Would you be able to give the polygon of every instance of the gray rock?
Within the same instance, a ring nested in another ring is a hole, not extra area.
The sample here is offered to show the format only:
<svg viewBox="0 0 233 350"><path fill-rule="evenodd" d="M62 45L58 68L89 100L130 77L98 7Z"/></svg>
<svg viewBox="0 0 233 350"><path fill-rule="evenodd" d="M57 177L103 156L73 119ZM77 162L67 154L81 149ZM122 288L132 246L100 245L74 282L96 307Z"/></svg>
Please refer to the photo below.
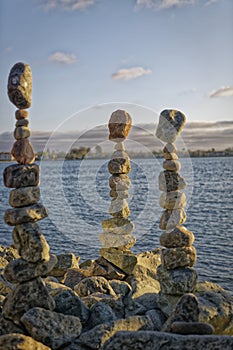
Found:
<svg viewBox="0 0 233 350"><path fill-rule="evenodd" d="M184 189L186 187L186 183L184 179L179 173L165 170L160 173L159 176L158 181L159 179L159 190L166 192L176 191Z"/></svg>
<svg viewBox="0 0 233 350"><path fill-rule="evenodd" d="M125 151L125 147L123 142L117 142L115 146L114 147L115 150Z"/></svg>
<svg viewBox="0 0 233 350"><path fill-rule="evenodd" d="M91 268L89 269L92 271L92 275L102 276L109 280L115 280L113 279L121 280L125 278L125 275L121 270L114 266L110 263L104 258L103 257L99 257L99 258L95 260Z"/></svg>
<svg viewBox="0 0 233 350"><path fill-rule="evenodd" d="M114 291L117 295L120 295L124 297L129 294L132 289L130 285L125 281L115 280L114 279L109 281L110 285Z"/></svg>
<svg viewBox="0 0 233 350"><path fill-rule="evenodd" d="M117 318L115 314L110 306L102 302L96 302L91 308L91 315L88 321L88 323L87 325L88 329L91 329L100 324L102 324L115 320Z"/></svg>
<svg viewBox="0 0 233 350"><path fill-rule="evenodd" d="M3 317L0 317L0 335L10 334L13 333L26 334L26 331L22 325L21 326L17 326L13 321L8 320Z"/></svg>
<svg viewBox="0 0 233 350"><path fill-rule="evenodd" d="M5 211L4 219L5 223L11 226L14 226L30 222L36 222L45 218L49 215L45 207L41 204L35 204L30 206L19 208L9 209Z"/></svg>
<svg viewBox="0 0 233 350"><path fill-rule="evenodd" d="M146 308L135 300L130 298L125 298L124 301L125 308L124 309L124 317L127 318L131 316L141 315L145 315L145 314L147 310Z"/></svg>
<svg viewBox="0 0 233 350"><path fill-rule="evenodd" d="M127 137L130 131L132 123L132 118L129 113L123 110L115 110L111 115L108 126L109 130L109 140L113 141L118 143L124 141Z"/></svg>
<svg viewBox="0 0 233 350"><path fill-rule="evenodd" d="M15 125L16 127L25 126L27 127L29 124L29 120L27 119L20 119L19 121L18 119Z"/></svg>
<svg viewBox="0 0 233 350"><path fill-rule="evenodd" d="M133 232L134 228L134 224L133 223L130 219L126 218L110 218L112 219L107 219L102 221L102 227L104 232L117 234L126 235L127 235Z"/></svg>
<svg viewBox="0 0 233 350"><path fill-rule="evenodd" d="M9 200L9 204L13 207L21 207L34 204L38 202L40 199L40 188L37 186L32 186L28 187L23 187L16 189L14 189L10 191Z"/></svg>
<svg viewBox="0 0 233 350"><path fill-rule="evenodd" d="M114 296L116 295L114 291L107 280L104 277L100 276L95 276L91 277L88 277L80 281L74 288L75 291L80 297L84 297L94 293L100 293L109 294Z"/></svg>
<svg viewBox="0 0 233 350"><path fill-rule="evenodd" d="M51 311L38 307L34 307L26 312L22 317L21 321L29 333L35 340L40 341L53 349L57 349L78 337L81 332L82 326L79 318L74 316L65 315Z"/></svg>
<svg viewBox="0 0 233 350"><path fill-rule="evenodd" d="M161 236L160 237L160 244L168 248L183 247L189 247L193 244L194 240L194 236L192 232L187 229L183 226L177 225L178 226L170 230L163 232Z"/></svg>
<svg viewBox="0 0 233 350"><path fill-rule="evenodd" d="M184 322L179 321L181 322L173 322L171 325L171 332L174 333L186 335L191 334L208 335L213 334L214 329L211 325L207 323L197 322Z"/></svg>
<svg viewBox="0 0 233 350"><path fill-rule="evenodd" d="M161 194L159 203L162 208L169 209L175 209L182 208L186 206L186 196L184 193L176 191L172 191L167 193L165 192Z"/></svg>
<svg viewBox="0 0 233 350"><path fill-rule="evenodd" d="M116 159L111 159L108 164L108 170L110 174L127 174L130 172L131 168L130 159L128 158L114 158Z"/></svg>
<svg viewBox="0 0 233 350"><path fill-rule="evenodd" d="M10 100L16 107L20 109L29 108L31 105L32 80L32 73L29 65L26 64L21 62L17 62L12 68L9 74L8 81L8 96Z"/></svg>
<svg viewBox="0 0 233 350"><path fill-rule="evenodd" d="M1 336L0 337L0 348L3 350L51 350L50 348L28 336L22 334L12 333L13 334L9 334Z"/></svg>
<svg viewBox="0 0 233 350"><path fill-rule="evenodd" d="M54 300L56 304L54 311L61 313L65 315L72 315L78 317L82 323L86 323L90 315L90 311L79 296L73 291L71 290L65 290L57 294L54 298Z"/></svg>
<svg viewBox="0 0 233 350"><path fill-rule="evenodd" d="M4 296L7 296L9 292L13 289L14 286L5 279L4 274L4 269L3 269L1 270L0 271L0 294Z"/></svg>
<svg viewBox="0 0 233 350"><path fill-rule="evenodd" d="M37 186L39 185L39 181L40 171L39 166L36 164L24 165L14 164L5 168L3 175L4 177L4 183L6 187L11 188L16 188L33 186Z"/></svg>
<svg viewBox="0 0 233 350"><path fill-rule="evenodd" d="M125 273L127 274L131 274L132 273L134 268L137 263L137 257L129 250L124 250L124 251L114 248L107 249L103 247L100 251L100 255L102 256L112 264L117 267Z"/></svg>
<svg viewBox="0 0 233 350"><path fill-rule="evenodd" d="M175 110L163 110L160 114L159 121L156 132L156 136L164 142L173 143L182 130L183 127L185 123L186 119L185 115L179 111Z"/></svg>
<svg viewBox="0 0 233 350"><path fill-rule="evenodd" d="M180 267L187 267L187 266L191 267L195 264L196 260L196 251L195 247L191 246L192 247L187 247L167 248L163 248L161 251L161 261L163 265L166 269L173 269L173 270Z"/></svg>
<svg viewBox="0 0 233 350"><path fill-rule="evenodd" d="M62 350L91 350L91 348L86 346L82 344L81 343L78 338L73 341L69 345L65 346L62 347Z"/></svg>
<svg viewBox="0 0 233 350"><path fill-rule="evenodd" d="M172 210L166 209L163 213L160 220L160 226L159 224L160 229L164 230L168 230L173 228L184 223L186 220L186 213L184 209L182 208L180 209L174 209Z"/></svg>
<svg viewBox="0 0 233 350"><path fill-rule="evenodd" d="M45 284L50 296L52 296L54 298L59 294L65 291L71 291L72 289L58 282L58 280L54 281L48 280L52 277L50 276L44 279Z"/></svg>
<svg viewBox="0 0 233 350"><path fill-rule="evenodd" d="M165 160L163 163L163 167L165 170L177 172L180 171L181 167L181 163L178 161L173 159L171 160Z"/></svg>
<svg viewBox="0 0 233 350"><path fill-rule="evenodd" d="M76 258L76 256L72 253L63 253L65 254L60 254L56 255L57 259L57 262L53 268L48 274L57 277L62 277L66 273L67 269L72 268L77 268L79 267L78 262L80 259L80 257Z"/></svg>
<svg viewBox="0 0 233 350"><path fill-rule="evenodd" d="M130 212L130 210L127 201L124 199L113 199L110 204L109 211L110 215L111 215L114 217L126 218L129 216Z"/></svg>
<svg viewBox="0 0 233 350"><path fill-rule="evenodd" d="M145 350L188 350L186 349L195 350L201 350L205 349L212 350L232 350L233 346L233 337L228 336L194 335L186 336L175 334L161 332L149 331L142 331L138 332L119 332L112 337L112 338L105 342L101 350L126 350L130 349Z"/></svg>
<svg viewBox="0 0 233 350"><path fill-rule="evenodd" d="M129 249L134 246L136 242L136 238L131 234L126 234L124 233L124 229L129 229L125 226L123 227L119 227L114 230L121 231L123 231L122 234L118 233L111 233L104 232L99 235L99 239L104 249L105 248L117 248L122 250L126 250Z"/></svg>
<svg viewBox="0 0 233 350"><path fill-rule="evenodd" d="M165 318L164 314L162 313L160 309L151 309L153 310L149 310L146 312L146 316L150 317L154 326L154 331L159 331L161 330L164 323L166 319Z"/></svg>
<svg viewBox="0 0 233 350"><path fill-rule="evenodd" d="M17 225L14 229L12 235L15 245L21 257L26 261L34 263L38 261L48 261L50 257L49 250L50 252L50 248L43 234L39 225L35 223L24 223L26 224Z"/></svg>

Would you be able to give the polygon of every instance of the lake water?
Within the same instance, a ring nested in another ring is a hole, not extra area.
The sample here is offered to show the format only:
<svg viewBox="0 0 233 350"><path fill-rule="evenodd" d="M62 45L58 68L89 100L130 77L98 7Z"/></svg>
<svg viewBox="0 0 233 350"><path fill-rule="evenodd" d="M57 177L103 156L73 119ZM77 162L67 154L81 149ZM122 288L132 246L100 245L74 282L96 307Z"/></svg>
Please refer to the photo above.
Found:
<svg viewBox="0 0 233 350"><path fill-rule="evenodd" d="M49 217L39 222L53 253L72 252L81 257L82 261L89 258L97 258L99 254L100 244L98 236L101 231L101 220L109 218L108 209L110 202L108 182L107 160L90 160L86 159L82 161L47 161L41 162L41 187L42 201L49 211ZM232 292L233 288L233 255L232 251L233 231L233 192L232 188L233 180L233 158L181 158L182 168L181 173L188 182L186 193L188 201L187 208L187 219L185 226L194 233L198 258L196 266L199 276L199 280L208 280L219 284L224 288ZM129 203L131 213L130 218L135 222L135 234L137 242L133 249L134 253L153 249L159 246L159 237L162 232L159 228L159 221L162 211L158 204L160 193L158 187L158 176L161 169L162 159L132 159L132 169L130 174L131 184ZM0 245L10 245L12 241L11 235L12 229L3 222L4 211L8 206L9 189L5 188L0 176ZM0 173L6 167L9 163L0 163Z"/></svg>

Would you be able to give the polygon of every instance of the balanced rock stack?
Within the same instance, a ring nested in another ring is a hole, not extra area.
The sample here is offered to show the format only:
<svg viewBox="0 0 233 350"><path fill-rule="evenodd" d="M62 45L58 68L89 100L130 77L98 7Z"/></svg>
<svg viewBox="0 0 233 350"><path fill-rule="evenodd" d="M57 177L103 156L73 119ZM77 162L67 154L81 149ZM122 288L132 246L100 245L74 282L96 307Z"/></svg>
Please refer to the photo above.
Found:
<svg viewBox="0 0 233 350"><path fill-rule="evenodd" d="M111 176L109 180L111 202L109 212L113 217L102 222L103 233L101 233L99 237L103 247L100 251L100 255L127 273L136 263L136 259L129 249L136 243L136 239L132 234L134 227L133 222L128 218L130 211L127 201L128 196L128 190L130 187L130 180L127 174L130 172L131 168L129 156L125 150L123 141L126 139L130 131L132 123L132 117L125 110L117 110L111 114L108 126L109 128L109 140L115 142L115 150L108 164L108 169Z"/></svg>
<svg viewBox="0 0 233 350"><path fill-rule="evenodd" d="M24 109L30 107L31 103L32 75L29 66L23 63L17 63L12 68L9 76L8 85L8 95L10 100L18 109L15 114L17 120L14 135L16 141L13 146L12 153L17 163L9 166L4 170L4 183L6 187L11 188L9 199L9 203L12 208L6 210L4 218L5 222L11 226L15 226L12 235L14 243L21 257L12 261L6 266L4 274L5 278L11 283L15 284L15 288L9 294L3 307L2 316L8 322L14 322L14 324L21 325L20 319L24 313L33 307L37 306L47 309L52 309L56 306L53 300L49 295L40 276L44 276L53 268L57 261L57 257L49 254L50 249L43 234L39 226L36 222L48 216L46 209L42 204L38 203L40 199L39 176L40 169L38 165L33 163L35 158L33 149L28 139L30 135L30 131L28 127L28 112Z"/></svg>
<svg viewBox="0 0 233 350"><path fill-rule="evenodd" d="M197 273L192 267L196 261L196 250L192 245L194 241L194 234L181 225L186 221L186 214L184 208L186 205L186 198L185 194L179 191L186 187L186 182L179 173L181 166L180 162L178 161L177 150L173 142L174 142L181 131L186 120L185 114L175 110L164 110L160 115L159 123L156 132L156 136L167 143L163 150L165 159L163 163L163 168L166 169L159 174L159 189L163 192L160 198L160 206L165 209L160 220L160 229L165 230L160 238L160 242L163 247L161 251L161 264L157 271L157 277L160 283L162 293L166 294L179 295L193 291L195 287L197 279Z"/></svg>

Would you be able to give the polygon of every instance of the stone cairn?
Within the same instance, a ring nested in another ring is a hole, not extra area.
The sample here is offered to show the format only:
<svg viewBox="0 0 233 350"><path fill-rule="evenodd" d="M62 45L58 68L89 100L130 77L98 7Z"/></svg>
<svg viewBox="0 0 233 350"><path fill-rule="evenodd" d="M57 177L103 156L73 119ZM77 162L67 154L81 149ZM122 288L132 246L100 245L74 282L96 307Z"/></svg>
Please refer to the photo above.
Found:
<svg viewBox="0 0 233 350"><path fill-rule="evenodd" d="M175 110L165 110L161 112L156 134L158 138L167 143L163 150L165 159L163 163L163 168L166 169L159 174L159 188L162 192L160 199L160 206L165 209L160 220L160 229L165 231L160 238L160 242L163 247L161 251L161 264L157 271L157 275L161 288L161 292L165 294L176 295L192 292L196 285L197 277L197 273L192 267L196 261L196 250L192 245L194 241L194 234L181 225L186 221L186 214L184 208L186 205L186 198L185 194L179 191L186 187L186 182L179 173L181 165L178 160L177 151L174 142L182 130L186 118L184 114Z"/></svg>
<svg viewBox="0 0 233 350"><path fill-rule="evenodd" d="M12 68L9 75L8 84L8 94L10 101L19 109L15 111L16 122L14 136L16 140L14 144L11 153L18 163L8 166L4 171L4 183L7 188L14 188L10 191L9 202L12 209L7 209L5 213L4 219L7 225L14 226L12 237L20 258L10 261L5 269L4 276L8 282L15 284L14 288L8 296L3 308L2 314L4 322L12 322L16 325L22 326L20 320L23 314L33 307L39 307L52 310L55 306L54 300L50 297L41 277L45 275L53 268L57 261L56 256L49 254L50 248L39 226L36 222L48 216L46 209L42 204L38 203L40 199L39 176L40 169L38 165L34 164L35 158L34 152L31 144L29 140L30 133L28 117L28 113L25 109L29 108L31 104L32 76L30 67L26 64L22 63L17 63Z"/></svg>
<svg viewBox="0 0 233 350"><path fill-rule="evenodd" d="M128 196L128 190L130 187L130 179L127 175L131 169L130 160L129 156L125 150L124 141L127 137L130 131L132 123L132 117L125 110L117 110L111 114L108 126L109 128L109 140L115 142L115 150L108 164L108 169L111 176L109 180L111 202L109 212L113 217L102 222L103 233L101 233L99 237L103 247L100 251L100 255L110 262L119 267L126 273L130 271L136 263L136 259L130 249L136 243L136 239L132 234L134 227L133 222L128 218L130 211L127 201Z"/></svg>

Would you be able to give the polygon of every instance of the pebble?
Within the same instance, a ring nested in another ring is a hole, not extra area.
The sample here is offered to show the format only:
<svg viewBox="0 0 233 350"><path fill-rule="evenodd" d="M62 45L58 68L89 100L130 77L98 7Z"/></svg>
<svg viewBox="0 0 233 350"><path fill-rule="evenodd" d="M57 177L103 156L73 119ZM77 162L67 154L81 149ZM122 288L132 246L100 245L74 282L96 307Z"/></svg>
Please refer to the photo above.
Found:
<svg viewBox="0 0 233 350"><path fill-rule="evenodd" d="M18 207L22 207L30 205L37 203L40 199L40 188L37 186L31 186L29 187L25 187L14 189L10 191L9 200L9 204L13 207L17 208Z"/></svg>
<svg viewBox="0 0 233 350"><path fill-rule="evenodd" d="M35 204L30 206L19 208L9 209L5 211L4 219L5 223L11 226L15 226L21 224L31 222L35 222L43 219L47 217L48 213L45 207L41 204Z"/></svg>
<svg viewBox="0 0 233 350"><path fill-rule="evenodd" d="M14 137L16 140L20 140L30 137L30 130L29 128L24 126L19 126L21 127L16 127L14 131Z"/></svg>
<svg viewBox="0 0 233 350"><path fill-rule="evenodd" d="M186 214L183 208L181 209L176 209L172 210L166 209L163 213L160 220L160 226L159 224L160 229L165 230L167 230L175 227L182 224L186 221Z"/></svg>
<svg viewBox="0 0 233 350"><path fill-rule="evenodd" d="M171 143L167 143L163 149L163 152L166 153L175 153L177 152L177 148L176 148L175 144Z"/></svg>
<svg viewBox="0 0 233 350"><path fill-rule="evenodd" d="M181 167L181 163L179 161L175 160L165 160L163 163L163 167L165 170L177 172L180 171Z"/></svg>
<svg viewBox="0 0 233 350"><path fill-rule="evenodd" d="M120 143L116 143L116 145L114 147L115 150L120 151L125 151L125 147L123 142L118 142Z"/></svg>
<svg viewBox="0 0 233 350"><path fill-rule="evenodd" d="M112 113L108 125L110 134L109 135L109 140L113 141L118 143L123 141L128 135L130 131L132 124L132 118L129 113L123 110L116 110L116 111Z"/></svg>
<svg viewBox="0 0 233 350"><path fill-rule="evenodd" d="M20 119L19 121L18 119L15 125L17 127L27 127L29 124L29 120L27 119Z"/></svg>
<svg viewBox="0 0 233 350"><path fill-rule="evenodd" d="M163 248L161 251L161 261L165 268L168 269L175 269L181 267L191 267L195 264L196 260L196 251L195 247L191 246L189 247L185 247L167 248Z"/></svg>
<svg viewBox="0 0 233 350"><path fill-rule="evenodd" d="M130 210L127 201L124 199L113 199L111 202L109 210L109 212L113 217L126 218L130 215Z"/></svg>
<svg viewBox="0 0 233 350"><path fill-rule="evenodd" d="M185 188L186 187L186 183L183 177L178 173L165 170L159 174L159 189L162 191L169 192L181 190Z"/></svg>
<svg viewBox="0 0 233 350"><path fill-rule="evenodd" d="M11 154L19 164L24 164L22 165L30 164L34 163L35 159L35 154L32 145L28 139L27 138L25 139L19 140L15 141L15 142L11 151Z"/></svg>
<svg viewBox="0 0 233 350"><path fill-rule="evenodd" d="M121 191L128 190L130 187L131 182L129 177L127 175L123 174L118 174L120 175L112 175L109 179L109 184L110 188L117 191Z"/></svg>
<svg viewBox="0 0 233 350"><path fill-rule="evenodd" d="M163 141L169 143L173 143L182 130L185 123L186 119L185 115L179 111L175 110L165 110L160 113L159 121L156 132L156 136Z"/></svg>
<svg viewBox="0 0 233 350"><path fill-rule="evenodd" d="M161 194L159 203L162 208L169 209L175 209L182 208L186 206L186 197L185 193L180 192L176 191L172 191L167 193L165 192Z"/></svg>
<svg viewBox="0 0 233 350"><path fill-rule="evenodd" d="M24 165L23 165L16 164L6 167L3 174L4 178L4 183L6 187L11 188L17 188L31 186L38 186L39 184L39 180L40 170L38 165L36 164Z"/></svg>
<svg viewBox="0 0 233 350"><path fill-rule="evenodd" d="M130 171L131 170L130 159L119 158L117 159L111 159L108 164L108 169L111 174L128 174Z"/></svg>
<svg viewBox="0 0 233 350"><path fill-rule="evenodd" d="M17 108L22 109L29 108L31 105L32 78L32 74L31 71L30 66L24 63L20 62L14 65L11 70L8 79L8 96L10 100Z"/></svg>
<svg viewBox="0 0 233 350"><path fill-rule="evenodd" d="M183 226L178 225L175 228L168 231L163 232L161 236L160 237L160 244L168 248L183 247L189 247L193 244L194 240L194 236L192 232L187 229Z"/></svg>
<svg viewBox="0 0 233 350"><path fill-rule="evenodd" d="M18 109L20 110L16 110L15 115L16 120L22 120L28 118L28 111L23 109Z"/></svg>

